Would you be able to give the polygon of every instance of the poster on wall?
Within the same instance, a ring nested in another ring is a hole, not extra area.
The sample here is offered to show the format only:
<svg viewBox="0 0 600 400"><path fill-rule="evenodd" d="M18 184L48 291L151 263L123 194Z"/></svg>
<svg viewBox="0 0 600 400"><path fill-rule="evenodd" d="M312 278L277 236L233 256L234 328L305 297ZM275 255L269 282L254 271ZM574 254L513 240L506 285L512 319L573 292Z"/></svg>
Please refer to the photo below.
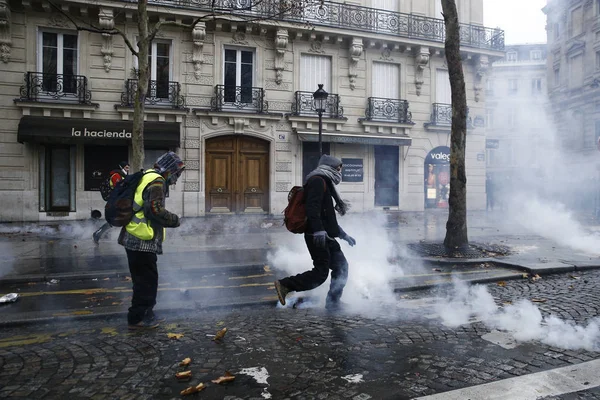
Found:
<svg viewBox="0 0 600 400"><path fill-rule="evenodd" d="M425 207L428 208L447 208L450 188L449 170L450 148L446 146L440 146L431 150L425 159L424 172Z"/></svg>
<svg viewBox="0 0 600 400"><path fill-rule="evenodd" d="M353 158L342 158L342 182L363 182L364 171L363 166L363 159Z"/></svg>

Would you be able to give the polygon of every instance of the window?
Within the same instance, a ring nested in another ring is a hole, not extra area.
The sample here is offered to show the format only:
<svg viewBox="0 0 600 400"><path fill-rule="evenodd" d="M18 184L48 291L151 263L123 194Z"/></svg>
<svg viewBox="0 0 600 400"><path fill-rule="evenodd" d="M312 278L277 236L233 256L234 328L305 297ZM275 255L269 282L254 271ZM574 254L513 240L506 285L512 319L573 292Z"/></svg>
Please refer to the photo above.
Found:
<svg viewBox="0 0 600 400"><path fill-rule="evenodd" d="M224 56L224 101L228 103L240 102L243 103L253 103L252 88L254 84L254 51L249 49L244 49L226 48Z"/></svg>
<svg viewBox="0 0 600 400"><path fill-rule="evenodd" d="M449 74L447 70L437 70L436 77L436 103L445 104L451 104L451 90L449 78Z"/></svg>
<svg viewBox="0 0 600 400"><path fill-rule="evenodd" d="M513 128L517 126L517 110L514 108L510 108L508 111L508 126L511 128Z"/></svg>
<svg viewBox="0 0 600 400"><path fill-rule="evenodd" d="M560 24L558 23L554 23L553 26L554 38L555 40L560 38L560 33L561 35L560 28Z"/></svg>
<svg viewBox="0 0 600 400"><path fill-rule="evenodd" d="M543 59L542 58L542 51L540 50L534 50L530 51L530 59L535 61Z"/></svg>
<svg viewBox="0 0 600 400"><path fill-rule="evenodd" d="M597 0L595 1L596 5L596 15L599 16L600 16L600 0Z"/></svg>
<svg viewBox="0 0 600 400"><path fill-rule="evenodd" d="M492 95L494 91L494 83L493 79L489 79L489 77L486 82L486 93Z"/></svg>
<svg viewBox="0 0 600 400"><path fill-rule="evenodd" d="M569 88L578 88L583 86L583 58L582 54L577 56L573 57L569 60Z"/></svg>
<svg viewBox="0 0 600 400"><path fill-rule="evenodd" d="M396 64L383 63L379 62L373 63L372 82L372 86L373 90L372 95L374 97L390 99L400 99L400 66Z"/></svg>
<svg viewBox="0 0 600 400"><path fill-rule="evenodd" d="M600 51L597 51L596 54L595 60L595 64L596 70L600 70Z"/></svg>
<svg viewBox="0 0 600 400"><path fill-rule="evenodd" d="M77 89L77 84L75 76L78 72L78 38L76 34L72 34L41 31L39 34L38 71L42 73L42 90L46 92L76 93Z"/></svg>
<svg viewBox="0 0 600 400"><path fill-rule="evenodd" d="M145 156L144 159L143 167L144 169L148 169L153 168L154 165L158 158L169 151L168 149L153 149L145 148L144 151Z"/></svg>
<svg viewBox="0 0 600 400"><path fill-rule="evenodd" d="M330 93L333 89L331 80L332 62L331 57L325 56L302 54L301 58L300 75L300 91L315 92L318 88L318 84L323 84L326 91Z"/></svg>
<svg viewBox="0 0 600 400"><path fill-rule="evenodd" d="M532 94L534 95L538 95L542 93L542 79L540 78L533 78L531 82Z"/></svg>
<svg viewBox="0 0 600 400"><path fill-rule="evenodd" d="M61 212L75 211L75 160L76 146L51 145L40 148L40 203L40 211L52 212L56 211Z"/></svg>
<svg viewBox="0 0 600 400"><path fill-rule="evenodd" d="M169 99L169 88L172 77L171 42L164 40L155 40L150 44L149 51L149 84L147 97L158 99ZM134 64L135 68L138 68L137 56L134 59Z"/></svg>
<svg viewBox="0 0 600 400"><path fill-rule="evenodd" d="M494 110L492 109L486 109L486 127L489 128L493 128L494 122Z"/></svg>
<svg viewBox="0 0 600 400"><path fill-rule="evenodd" d="M555 86L559 86L560 84L560 68L555 68L554 71L554 84Z"/></svg>
<svg viewBox="0 0 600 400"><path fill-rule="evenodd" d="M517 52L508 52L506 57L507 61L511 61L512 62L517 61Z"/></svg>
<svg viewBox="0 0 600 400"><path fill-rule="evenodd" d="M571 11L571 16L569 28L569 32L571 37L576 36L582 33L583 23L583 8L580 6Z"/></svg>
<svg viewBox="0 0 600 400"><path fill-rule="evenodd" d="M600 148L599 142L600 140L600 120L596 121L595 122L595 141L594 145L598 146L599 150Z"/></svg>
<svg viewBox="0 0 600 400"><path fill-rule="evenodd" d="M399 8L398 8L400 0L372 0L372 8L382 10L395 11L399 11Z"/></svg>
<svg viewBox="0 0 600 400"><path fill-rule="evenodd" d="M508 83L509 85L509 94L516 94L518 91L518 80L516 79L509 79Z"/></svg>
<svg viewBox="0 0 600 400"><path fill-rule="evenodd" d="M434 14L434 18L440 19L444 19L443 18L442 14L443 10L441 3L441 0L435 0L435 7ZM456 2L457 10L459 17L459 23L460 21L460 10L459 5L457 0Z"/></svg>
<svg viewBox="0 0 600 400"><path fill-rule="evenodd" d="M319 152L319 147L318 143L312 142L302 142L303 152L303 177L305 177L318 166L319 160L321 156ZM322 144L324 154L330 154L330 143L324 141Z"/></svg>
<svg viewBox="0 0 600 400"><path fill-rule="evenodd" d="M128 161L128 146L85 146L84 151L84 191L96 191L100 190L100 186L109 176L110 172L118 168L118 164L122 161Z"/></svg>

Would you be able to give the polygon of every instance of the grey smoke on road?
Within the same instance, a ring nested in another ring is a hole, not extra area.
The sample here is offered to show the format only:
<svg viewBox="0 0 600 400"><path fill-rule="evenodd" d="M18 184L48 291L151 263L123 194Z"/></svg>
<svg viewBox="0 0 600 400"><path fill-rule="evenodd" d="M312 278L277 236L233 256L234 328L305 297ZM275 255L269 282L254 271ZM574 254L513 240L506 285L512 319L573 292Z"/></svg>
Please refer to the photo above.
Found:
<svg viewBox="0 0 600 400"><path fill-rule="evenodd" d="M595 318L589 321L586 326L578 325L570 321L566 321L555 316L544 316L538 307L528 300L522 299L500 308L485 286L479 285L469 286L455 278L452 291L446 298L440 299L435 308L438 316L446 326L456 327L470 323L473 317L479 320L491 329L496 329L509 332L518 342L537 341L555 347L574 350L581 349L596 351L600 350L600 318Z"/></svg>

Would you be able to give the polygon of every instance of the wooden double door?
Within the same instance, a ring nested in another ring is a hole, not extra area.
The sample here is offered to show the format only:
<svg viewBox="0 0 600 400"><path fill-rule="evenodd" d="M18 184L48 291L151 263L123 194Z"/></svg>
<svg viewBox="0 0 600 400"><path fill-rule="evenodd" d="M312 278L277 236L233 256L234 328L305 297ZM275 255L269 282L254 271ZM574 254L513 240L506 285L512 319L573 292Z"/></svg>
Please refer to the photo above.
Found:
<svg viewBox="0 0 600 400"><path fill-rule="evenodd" d="M206 140L206 212L211 213L269 213L269 142L256 138L244 136L224 136Z"/></svg>

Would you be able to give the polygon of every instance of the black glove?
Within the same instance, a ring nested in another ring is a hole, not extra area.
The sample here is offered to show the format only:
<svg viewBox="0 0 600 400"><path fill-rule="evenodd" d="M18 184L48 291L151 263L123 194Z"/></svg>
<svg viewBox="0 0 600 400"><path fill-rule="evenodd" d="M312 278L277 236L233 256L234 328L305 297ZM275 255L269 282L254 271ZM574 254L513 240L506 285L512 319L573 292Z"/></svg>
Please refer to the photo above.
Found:
<svg viewBox="0 0 600 400"><path fill-rule="evenodd" d="M318 231L314 233L313 234L313 242L316 247L324 249L327 245L327 239L328 235L327 235L326 231Z"/></svg>
<svg viewBox="0 0 600 400"><path fill-rule="evenodd" d="M178 216L174 214L174 216L175 220L173 226L171 227L175 228L180 226L181 222L181 218Z"/></svg>
<svg viewBox="0 0 600 400"><path fill-rule="evenodd" d="M356 240L345 232L342 228L342 227L338 225L339 230L340 234L339 237L343 240L345 240L352 248L355 244L356 246Z"/></svg>

